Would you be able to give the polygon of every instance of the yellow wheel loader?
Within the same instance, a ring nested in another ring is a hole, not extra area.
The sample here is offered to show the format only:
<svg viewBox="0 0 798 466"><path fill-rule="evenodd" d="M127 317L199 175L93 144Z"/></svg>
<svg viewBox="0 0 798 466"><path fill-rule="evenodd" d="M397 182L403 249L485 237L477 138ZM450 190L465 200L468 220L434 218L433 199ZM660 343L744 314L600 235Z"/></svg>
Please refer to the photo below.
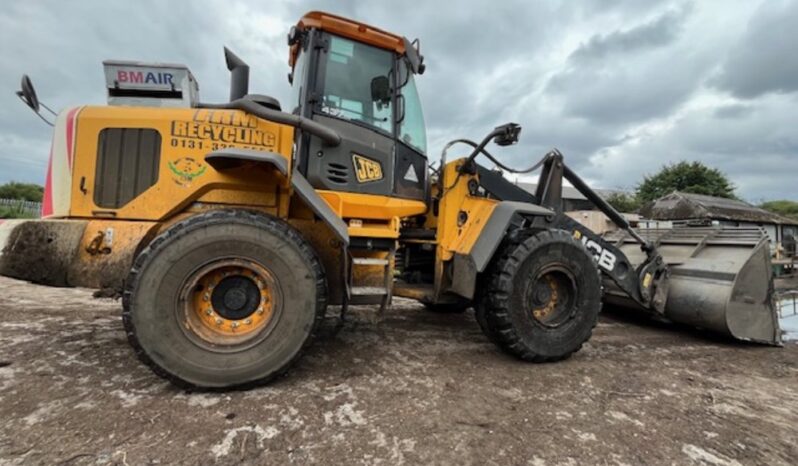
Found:
<svg viewBox="0 0 798 466"><path fill-rule="evenodd" d="M293 95L288 103L248 92L248 65L227 49L224 54L232 77L229 103L203 104L194 75L183 65L112 61L104 62L109 105L68 108L56 116L41 220L0 223L0 273L54 286L82 286L115 290L122 295L124 327L137 356L157 373L183 386L224 387L263 383L286 371L312 340L328 306L373 305L382 313L394 296L413 298L436 312L457 312L472 306L485 336L506 352L526 361L542 362L566 359L589 339L604 301L746 340L778 345L780 337L773 300L767 237L759 228L636 230L566 165L555 149L531 167L514 171L488 150L491 142L503 147L517 142L521 127L512 123L499 126L478 142L460 138L447 145L436 170L429 163L422 109L415 81L425 70L419 42L328 13L310 12L288 34L290 74ZM562 213L562 186L566 180L620 227L614 238L599 236ZM500 171L480 164L484 159L506 172L541 173L535 194L506 181ZM24 77L20 98L38 113L41 108L30 81ZM453 145L465 148L461 158L445 160Z"/></svg>

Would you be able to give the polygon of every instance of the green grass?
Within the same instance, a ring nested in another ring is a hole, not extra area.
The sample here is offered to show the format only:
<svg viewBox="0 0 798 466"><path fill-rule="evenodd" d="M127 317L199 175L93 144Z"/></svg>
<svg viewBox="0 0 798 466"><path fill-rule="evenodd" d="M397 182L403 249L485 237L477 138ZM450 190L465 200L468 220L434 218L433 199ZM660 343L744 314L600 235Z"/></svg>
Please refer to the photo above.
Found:
<svg viewBox="0 0 798 466"><path fill-rule="evenodd" d="M0 206L0 219L29 219L38 218L38 215L25 210L14 207L4 206Z"/></svg>

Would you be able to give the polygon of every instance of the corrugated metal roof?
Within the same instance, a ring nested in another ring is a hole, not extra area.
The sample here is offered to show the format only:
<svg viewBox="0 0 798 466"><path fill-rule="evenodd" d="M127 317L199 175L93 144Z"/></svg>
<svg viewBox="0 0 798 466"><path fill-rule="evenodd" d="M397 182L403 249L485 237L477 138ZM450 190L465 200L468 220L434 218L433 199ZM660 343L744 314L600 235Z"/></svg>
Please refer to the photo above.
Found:
<svg viewBox="0 0 798 466"><path fill-rule="evenodd" d="M798 221L787 218L738 200L691 193L674 192L640 208L640 213L645 217L657 220L682 220L701 219L739 221L774 224L798 225Z"/></svg>

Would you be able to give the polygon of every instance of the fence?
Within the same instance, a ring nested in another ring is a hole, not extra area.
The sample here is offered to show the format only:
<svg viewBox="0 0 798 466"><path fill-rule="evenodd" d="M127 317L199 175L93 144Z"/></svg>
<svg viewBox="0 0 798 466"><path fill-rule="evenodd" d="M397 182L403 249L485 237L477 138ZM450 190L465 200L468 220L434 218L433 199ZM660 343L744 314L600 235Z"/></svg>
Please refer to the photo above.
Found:
<svg viewBox="0 0 798 466"><path fill-rule="evenodd" d="M37 202L14 199L0 199L0 211L10 211L10 213L18 216L35 217L39 217L41 210L41 203Z"/></svg>

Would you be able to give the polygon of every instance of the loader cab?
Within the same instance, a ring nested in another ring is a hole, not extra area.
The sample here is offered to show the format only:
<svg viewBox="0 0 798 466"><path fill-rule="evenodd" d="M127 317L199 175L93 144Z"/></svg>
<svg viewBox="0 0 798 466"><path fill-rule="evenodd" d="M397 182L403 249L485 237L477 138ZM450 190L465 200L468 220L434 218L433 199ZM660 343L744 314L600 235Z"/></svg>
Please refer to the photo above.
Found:
<svg viewBox="0 0 798 466"><path fill-rule="evenodd" d="M287 109L331 128L341 135L342 143L333 148L317 138L302 133L297 137L295 154L300 171L316 189L389 196L409 199L424 200L427 193L427 160L426 134L422 110L413 75L424 72L417 46L401 37L325 13L312 12L305 16L289 35L291 73L289 77L294 91Z"/></svg>

